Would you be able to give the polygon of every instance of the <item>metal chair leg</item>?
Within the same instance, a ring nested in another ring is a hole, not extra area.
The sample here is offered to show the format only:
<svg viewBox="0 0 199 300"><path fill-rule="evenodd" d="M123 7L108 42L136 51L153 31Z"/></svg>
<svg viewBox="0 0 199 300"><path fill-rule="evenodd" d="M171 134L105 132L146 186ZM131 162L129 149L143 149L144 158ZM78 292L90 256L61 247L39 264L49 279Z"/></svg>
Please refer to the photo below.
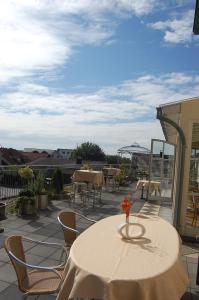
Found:
<svg viewBox="0 0 199 300"><path fill-rule="evenodd" d="M196 284L199 285L199 255L198 258L198 262L197 273L196 280Z"/></svg>
<svg viewBox="0 0 199 300"><path fill-rule="evenodd" d="M61 264L63 256L65 251L64 250L63 248L62 250L59 261Z"/></svg>

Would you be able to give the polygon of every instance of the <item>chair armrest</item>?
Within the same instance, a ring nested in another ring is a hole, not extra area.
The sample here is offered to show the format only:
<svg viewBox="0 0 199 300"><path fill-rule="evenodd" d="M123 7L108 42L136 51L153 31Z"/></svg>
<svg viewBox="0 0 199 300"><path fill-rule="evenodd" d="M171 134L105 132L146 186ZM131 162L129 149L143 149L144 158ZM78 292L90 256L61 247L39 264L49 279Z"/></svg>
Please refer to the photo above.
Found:
<svg viewBox="0 0 199 300"><path fill-rule="evenodd" d="M76 213L77 216L78 214L78 216L83 218L93 223L96 223L98 221L85 217L87 216L81 215L83 214Z"/></svg>
<svg viewBox="0 0 199 300"><path fill-rule="evenodd" d="M59 248L63 250L62 251L66 253L66 257L67 259L68 254L64 245L57 243L49 242L45 242L37 240L32 239L25 237L23 237L23 240L25 240L29 242L35 243L43 245L54 246ZM65 260L63 263L63 266L66 262L66 259ZM62 264L59 266L62 267ZM57 267L59 267L58 265Z"/></svg>
<svg viewBox="0 0 199 300"><path fill-rule="evenodd" d="M69 227L62 223L58 215L58 221L64 229L71 231L77 234L81 233L77 230L73 228Z"/></svg>
<svg viewBox="0 0 199 300"><path fill-rule="evenodd" d="M36 243L41 244L53 246L55 246L63 248L65 247L61 244L52 242L46 242L32 239L25 237L23 237L24 240L28 240L27 241Z"/></svg>
<svg viewBox="0 0 199 300"><path fill-rule="evenodd" d="M26 267L31 269L35 269L47 271L51 271L55 273L56 273L61 280L63 279L61 275L58 271L57 269L61 268L65 266L65 262L56 266L48 267L35 265L29 264L23 261L18 258L10 251L8 251L8 253L17 263L22 265Z"/></svg>

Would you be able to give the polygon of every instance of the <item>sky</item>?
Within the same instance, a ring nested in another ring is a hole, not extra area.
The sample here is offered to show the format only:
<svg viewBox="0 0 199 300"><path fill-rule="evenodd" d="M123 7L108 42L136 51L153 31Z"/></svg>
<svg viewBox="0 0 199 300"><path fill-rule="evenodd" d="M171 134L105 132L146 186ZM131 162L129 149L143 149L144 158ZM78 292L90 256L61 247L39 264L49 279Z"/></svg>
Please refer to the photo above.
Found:
<svg viewBox="0 0 199 300"><path fill-rule="evenodd" d="M195 1L187 0L53 0L1 0L0 5L0 129L0 146L20 149L29 148L45 148L49 149L66 148L73 148L87 141L98 144L107 154L116 154L118 149L136 142L143 146L150 148L151 138L164 138L160 124L156 117L156 107L165 103L199 96L199 36L194 36L192 32L195 6Z"/></svg>

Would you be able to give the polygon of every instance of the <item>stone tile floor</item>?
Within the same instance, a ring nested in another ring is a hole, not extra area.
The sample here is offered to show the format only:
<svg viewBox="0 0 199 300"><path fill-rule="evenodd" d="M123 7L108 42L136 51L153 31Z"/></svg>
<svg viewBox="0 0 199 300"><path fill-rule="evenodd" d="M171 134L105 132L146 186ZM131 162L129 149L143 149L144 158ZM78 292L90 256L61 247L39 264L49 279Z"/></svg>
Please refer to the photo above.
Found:
<svg viewBox="0 0 199 300"><path fill-rule="evenodd" d="M5 238L11 235L23 235L36 240L63 243L63 234L61 229L57 222L57 215L60 210L64 208L69 208L81 213L95 220L99 220L105 217L119 213L120 209L119 205L124 195L133 191L133 200L134 198L133 212L141 212L152 215L159 215L169 222L172 222L171 211L171 203L157 203L153 202L149 203L139 199L140 195L140 192L135 192L135 186L123 188L116 192L109 192L103 191L102 198L102 203L96 205L93 209L92 205L87 207L82 207L80 202L73 205L67 201L60 200L52 202L47 210L41 211L37 217L33 219L23 219L11 214L8 215L6 220L1 221L0 226L4 226L5 232L0 234L0 300L16 300L21 299L22 294L18 289L16 277L15 273L7 255L3 247ZM190 284L185 294L181 300L199 300L199 288L196 284L197 261L198 257L199 245L197 244L185 243L182 248L182 260L186 271L190 279ZM26 247L28 263L46 265L54 265L59 262L60 252L53 248L46 250L46 247L42 246L37 246L33 244L27 244ZM83 231L88 225L88 223L81 219L77 219L78 230ZM55 300L55 296L39 296L41 300L47 299L51 300ZM29 299L33 299L35 298L30 296Z"/></svg>

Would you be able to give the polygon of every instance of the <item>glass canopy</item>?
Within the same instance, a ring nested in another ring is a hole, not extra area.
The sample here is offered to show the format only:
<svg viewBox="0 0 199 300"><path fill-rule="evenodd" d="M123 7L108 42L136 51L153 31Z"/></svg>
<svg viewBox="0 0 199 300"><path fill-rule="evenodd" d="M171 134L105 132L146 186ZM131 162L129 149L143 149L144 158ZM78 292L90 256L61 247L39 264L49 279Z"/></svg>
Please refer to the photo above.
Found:
<svg viewBox="0 0 199 300"><path fill-rule="evenodd" d="M150 152L150 150L146 148L141 146L137 143L135 141L135 143L129 146L126 146L119 149L118 150L117 152L120 154L129 154L131 155L140 153L141 154L149 154Z"/></svg>

